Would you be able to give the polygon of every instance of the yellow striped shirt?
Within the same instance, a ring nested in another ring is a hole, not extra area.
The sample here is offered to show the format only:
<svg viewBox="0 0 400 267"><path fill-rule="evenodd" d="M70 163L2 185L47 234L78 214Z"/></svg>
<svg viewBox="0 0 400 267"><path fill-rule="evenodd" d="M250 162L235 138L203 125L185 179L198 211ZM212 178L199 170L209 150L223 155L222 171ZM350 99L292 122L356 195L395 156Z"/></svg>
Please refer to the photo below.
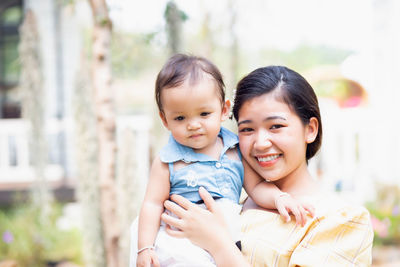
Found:
<svg viewBox="0 0 400 267"><path fill-rule="evenodd" d="M316 207L316 216L309 219L304 227L296 226L294 219L288 223L283 222L279 214L263 210L251 209L242 212L242 251L252 266L284 267L289 266L321 266L325 267L334 266L371 266L372 257L371 255L373 235L369 212L365 208L339 204L339 201L333 200L327 201L327 196L323 198L314 198L312 202Z"/></svg>

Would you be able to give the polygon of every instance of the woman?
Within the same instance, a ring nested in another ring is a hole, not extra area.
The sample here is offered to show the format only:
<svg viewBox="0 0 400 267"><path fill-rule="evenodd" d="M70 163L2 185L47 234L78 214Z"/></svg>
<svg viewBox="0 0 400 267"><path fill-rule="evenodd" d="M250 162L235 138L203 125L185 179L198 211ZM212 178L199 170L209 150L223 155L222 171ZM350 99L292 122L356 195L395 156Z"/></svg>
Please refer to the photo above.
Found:
<svg viewBox="0 0 400 267"><path fill-rule="evenodd" d="M165 207L180 218L174 218L166 214L162 214L163 221L181 231L168 229L168 233L177 237L187 237L194 243L210 252L218 266L365 266L371 265L371 253L373 234L367 209L360 207L354 207L341 202L333 196L322 192L318 182L311 175L307 168L308 160L314 156L319 149L322 137L321 121L317 98L312 88L302 76L286 67L270 66L255 70L241 80L237 87L233 113L238 125L239 144L244 160L268 183L274 183L279 189L305 201L311 201L316 207L316 216L308 221L304 227L298 226L294 222L286 223L282 221L276 211L263 209L257 206L251 198L247 199L243 206L242 223L241 253L231 240L226 230L226 225L213 199L204 189L198 190L209 210L200 210L182 197L173 195L171 201L165 201Z"/></svg>

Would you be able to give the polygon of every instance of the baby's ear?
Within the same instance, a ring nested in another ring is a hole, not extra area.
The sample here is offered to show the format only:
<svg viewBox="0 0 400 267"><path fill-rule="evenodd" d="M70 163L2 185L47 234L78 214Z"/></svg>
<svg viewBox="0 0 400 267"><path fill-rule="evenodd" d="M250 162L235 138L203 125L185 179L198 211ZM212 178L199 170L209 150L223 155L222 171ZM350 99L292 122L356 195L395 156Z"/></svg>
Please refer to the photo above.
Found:
<svg viewBox="0 0 400 267"><path fill-rule="evenodd" d="M161 111L159 111L159 115L161 119L164 126L168 129L169 129L168 127L168 123L165 117L165 114Z"/></svg>
<svg viewBox="0 0 400 267"><path fill-rule="evenodd" d="M231 101L228 99L227 99L224 104L222 108L222 112L221 121L225 121L225 120L230 117L229 116L231 108Z"/></svg>

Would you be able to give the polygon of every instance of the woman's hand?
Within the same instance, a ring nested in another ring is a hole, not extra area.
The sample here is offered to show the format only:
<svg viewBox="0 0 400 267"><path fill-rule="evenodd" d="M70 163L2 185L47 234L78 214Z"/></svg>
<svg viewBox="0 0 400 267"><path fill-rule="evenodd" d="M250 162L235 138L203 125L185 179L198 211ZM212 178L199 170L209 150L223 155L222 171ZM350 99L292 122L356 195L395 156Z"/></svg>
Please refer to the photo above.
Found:
<svg viewBox="0 0 400 267"><path fill-rule="evenodd" d="M175 237L181 238L185 237L191 240L191 242L211 252L218 249L219 246L223 246L225 242L234 242L230 237L223 215L215 201L209 193L205 189L201 187L199 193L207 208L207 210L203 209L192 203L183 197L178 195L171 195L171 201L168 200L164 202L165 208L179 217L178 219L165 213L162 214L161 218L167 225L167 233ZM179 230L172 229L171 226L177 229Z"/></svg>
<svg viewBox="0 0 400 267"><path fill-rule="evenodd" d="M206 250L210 253L219 267L245 267L249 265L231 238L227 226L222 213L217 204L211 196L202 186L199 190L200 196L203 200L208 210L202 209L181 196L175 195L170 196L172 201L165 200L164 207L180 218L175 218L165 213L162 214L161 218L167 225L167 232L174 237L186 237L193 243ZM173 230L170 226L177 228L179 230Z"/></svg>

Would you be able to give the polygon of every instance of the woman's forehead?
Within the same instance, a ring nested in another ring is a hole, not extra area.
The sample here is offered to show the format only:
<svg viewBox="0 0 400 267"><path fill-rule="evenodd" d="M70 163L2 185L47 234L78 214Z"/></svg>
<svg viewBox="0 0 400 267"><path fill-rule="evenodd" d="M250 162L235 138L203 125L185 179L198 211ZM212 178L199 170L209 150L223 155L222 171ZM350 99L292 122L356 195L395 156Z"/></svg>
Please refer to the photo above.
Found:
<svg viewBox="0 0 400 267"><path fill-rule="evenodd" d="M272 94L263 94L263 95L255 97L244 102L239 111L239 117L246 115L265 114L277 114L277 115L286 113L291 112L291 110L287 103L286 103L281 99L277 98Z"/></svg>

